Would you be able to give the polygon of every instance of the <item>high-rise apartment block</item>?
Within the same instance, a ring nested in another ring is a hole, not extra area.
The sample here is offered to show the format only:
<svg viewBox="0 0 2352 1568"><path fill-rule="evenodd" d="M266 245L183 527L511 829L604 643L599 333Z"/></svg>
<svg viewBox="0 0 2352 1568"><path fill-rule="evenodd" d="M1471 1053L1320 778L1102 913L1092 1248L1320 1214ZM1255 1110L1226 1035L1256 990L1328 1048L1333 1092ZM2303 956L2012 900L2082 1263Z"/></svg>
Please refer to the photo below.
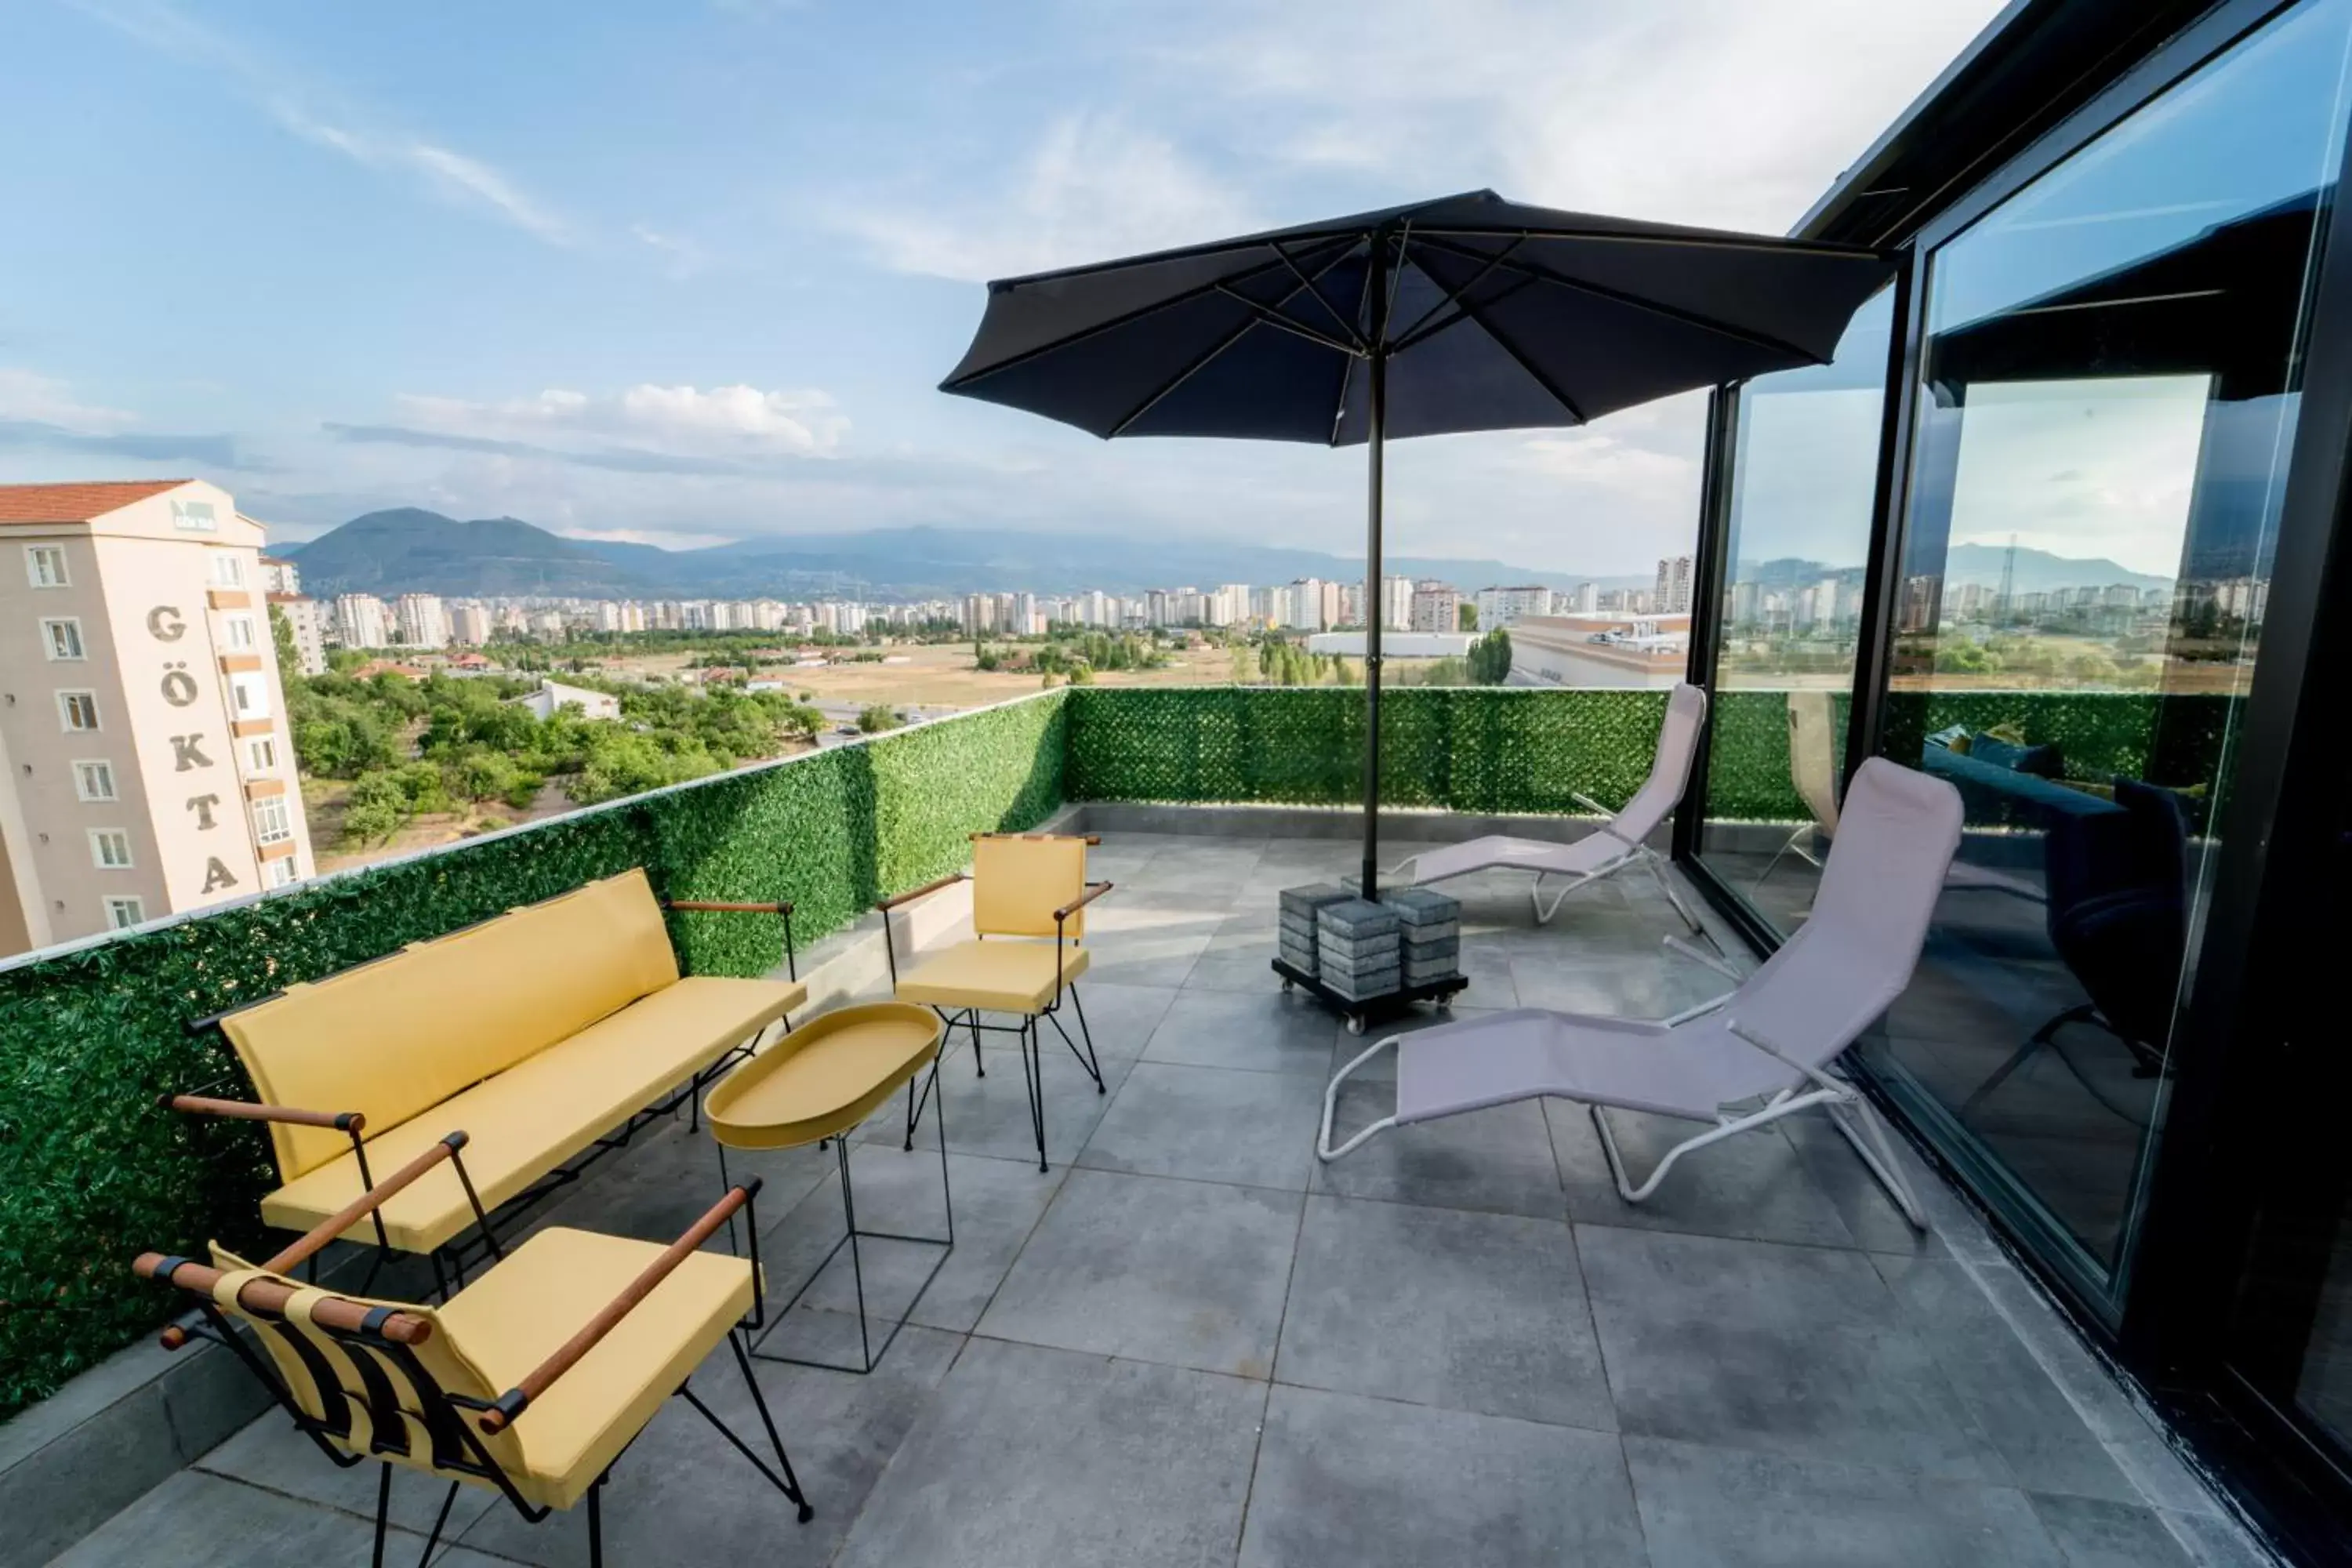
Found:
<svg viewBox="0 0 2352 1568"><path fill-rule="evenodd" d="M229 494L201 480L0 486L0 953L65 942L287 884L313 869L262 584L260 525L237 514Z"/></svg>
<svg viewBox="0 0 2352 1568"><path fill-rule="evenodd" d="M1424 581L1415 584L1412 591L1409 626L1411 630L1451 633L1458 630L1461 596L1458 590L1448 584L1434 581Z"/></svg>
<svg viewBox="0 0 2352 1568"><path fill-rule="evenodd" d="M289 625L299 666L299 673L307 676L323 674L326 670L326 613L320 603L299 593L270 591L266 596L270 610L282 616ZM268 560L264 558L265 573Z"/></svg>
<svg viewBox="0 0 2352 1568"><path fill-rule="evenodd" d="M458 604L448 607L451 641L463 647L480 647L491 641L492 617L486 608L478 605Z"/></svg>
<svg viewBox="0 0 2352 1568"><path fill-rule="evenodd" d="M334 622L340 645L348 648L379 648L390 646L392 623L388 607L377 596L362 594L344 594L336 598Z"/></svg>
<svg viewBox="0 0 2352 1568"><path fill-rule="evenodd" d="M441 648L450 643L450 632L442 600L437 595L412 593L401 595L394 606L400 642L405 647L419 648Z"/></svg>
<svg viewBox="0 0 2352 1568"><path fill-rule="evenodd" d="M1412 579L1403 576L1384 577L1381 585L1382 624L1385 628L1408 629L1412 622L1413 589Z"/></svg>
<svg viewBox="0 0 2352 1568"><path fill-rule="evenodd" d="M1475 597L1479 629L1486 630L1510 625L1523 618L1550 615L1553 594L1548 586L1538 584L1511 586L1491 586L1478 590Z"/></svg>
<svg viewBox="0 0 2352 1568"><path fill-rule="evenodd" d="M1658 562L1655 577L1655 589L1650 607L1657 613L1667 614L1687 613L1691 608L1694 559L1687 555L1662 559Z"/></svg>

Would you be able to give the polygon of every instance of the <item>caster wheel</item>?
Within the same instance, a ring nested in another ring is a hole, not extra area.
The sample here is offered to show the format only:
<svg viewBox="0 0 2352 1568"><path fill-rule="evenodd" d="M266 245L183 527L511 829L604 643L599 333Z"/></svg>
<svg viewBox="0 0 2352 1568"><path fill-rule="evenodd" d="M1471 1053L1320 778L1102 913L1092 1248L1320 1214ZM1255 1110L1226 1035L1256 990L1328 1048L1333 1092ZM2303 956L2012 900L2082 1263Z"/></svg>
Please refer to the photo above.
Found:
<svg viewBox="0 0 2352 1568"><path fill-rule="evenodd" d="M1294 988L1294 983L1286 977L1282 982L1281 989L1284 994L1290 994Z"/></svg>
<svg viewBox="0 0 2352 1568"><path fill-rule="evenodd" d="M803 1523L808 1522L814 1516L814 1511L813 1506L804 1502L801 1504L798 1512L798 1521Z"/></svg>
<svg viewBox="0 0 2352 1568"><path fill-rule="evenodd" d="M1347 1027L1349 1034L1360 1037L1364 1032L1364 1022L1362 1018L1358 1016L1350 1016L1347 1022Z"/></svg>

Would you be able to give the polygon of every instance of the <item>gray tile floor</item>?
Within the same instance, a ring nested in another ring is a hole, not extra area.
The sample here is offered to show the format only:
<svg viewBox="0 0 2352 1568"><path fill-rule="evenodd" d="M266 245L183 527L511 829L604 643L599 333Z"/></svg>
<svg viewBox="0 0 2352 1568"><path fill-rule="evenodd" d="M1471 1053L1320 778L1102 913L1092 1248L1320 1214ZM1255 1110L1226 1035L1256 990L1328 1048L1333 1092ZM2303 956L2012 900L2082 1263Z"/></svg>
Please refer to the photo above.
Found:
<svg viewBox="0 0 2352 1568"><path fill-rule="evenodd" d="M1937 1228L1916 1237L1831 1131L1801 1121L1693 1155L1640 1210L1617 1199L1582 1108L1555 1100L1390 1133L1328 1168L1310 1151L1328 1074L1363 1046L1268 971L1274 890L1350 868L1350 844L1118 835L1097 853L1119 889L1096 907L1094 967L1083 989L1108 1090L1100 1094L1049 1033L1045 1071L1052 1170L1037 1172L1016 1056L958 1042L942 1076L958 1247L871 1378L761 1363L759 1374L818 1516L805 1527L695 1415L674 1401L616 1467L605 1510L608 1560L622 1563L985 1565L1417 1564L2234 1564L2258 1562L2198 1485L1946 1190L1908 1157ZM62 1560L76 1564L148 1563L166 1540L179 1561L294 1566L365 1561L373 1476L335 1470L272 1415L150 1494ZM1712 993L1715 977L1659 948L1675 918L1653 888L1604 886L1572 897L1548 929L1531 925L1521 877L1463 882L1470 1006L1549 1005L1660 1015ZM550 1219L667 1240L701 1211L718 1184L711 1146L680 1122L603 1164ZM771 1278L788 1289L829 1246L842 1217L831 1155L805 1150L737 1162L767 1179L759 1209ZM871 1121L852 1153L862 1221L926 1232L938 1224L938 1123L928 1117L909 1153L896 1104ZM583 1517L533 1526L468 1495L445 1563L585 1562ZM822 1277L770 1345L834 1354L856 1342L845 1258ZM896 1313L929 1268L929 1255L879 1242L866 1250L868 1304ZM414 1476L395 1487L396 1561L413 1561L439 1493ZM725 1416L750 1417L737 1372L721 1358L696 1384ZM1622 1138L1638 1161L1668 1127L1624 1118ZM1377 1078L1342 1099L1342 1121L1379 1113Z"/></svg>

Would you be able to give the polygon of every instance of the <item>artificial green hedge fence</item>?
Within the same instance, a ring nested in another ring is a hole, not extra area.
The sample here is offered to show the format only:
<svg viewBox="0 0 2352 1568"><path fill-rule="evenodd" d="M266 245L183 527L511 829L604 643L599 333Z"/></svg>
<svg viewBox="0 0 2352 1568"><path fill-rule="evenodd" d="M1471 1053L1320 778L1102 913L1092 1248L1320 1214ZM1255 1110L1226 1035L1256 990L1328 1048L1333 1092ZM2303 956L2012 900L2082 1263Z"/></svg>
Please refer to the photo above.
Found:
<svg viewBox="0 0 2352 1568"><path fill-rule="evenodd" d="M1365 700L1360 689L1212 687L1171 689L1074 689L1069 694L1068 794L1080 800L1345 805L1361 803ZM1387 805L1492 814L1576 814L1578 791L1615 808L1638 788L1652 763L1665 693L1629 689L1402 688L1382 693L1382 800ZM1916 754L1925 735L1958 723L1973 731L2015 723L2032 743L2056 743L2069 777L2100 781L2120 774L2182 787L2211 779L2218 766L2231 704L2228 696L2014 691L1893 693L1885 717L1888 755ZM1757 689L1717 693L1710 720L1706 810L1711 820L1801 823L1811 816L1790 782L1786 690ZM1832 732L1842 760L1851 697L1832 693Z"/></svg>
<svg viewBox="0 0 2352 1568"><path fill-rule="evenodd" d="M127 1263L140 1250L256 1239L256 1202L272 1182L266 1140L247 1129L193 1125L156 1108L157 1096L221 1079L249 1094L234 1059L213 1040L190 1037L184 1022L642 864L664 897L792 900L802 942L842 926L883 897L964 865L972 831L1032 827L1062 803L1066 713L1058 692L535 825L469 845L310 884L207 916L0 970L0 1417L39 1397L160 1320L166 1293L131 1280ZM688 972L756 975L782 962L781 928L773 921L698 913L674 917L673 934Z"/></svg>

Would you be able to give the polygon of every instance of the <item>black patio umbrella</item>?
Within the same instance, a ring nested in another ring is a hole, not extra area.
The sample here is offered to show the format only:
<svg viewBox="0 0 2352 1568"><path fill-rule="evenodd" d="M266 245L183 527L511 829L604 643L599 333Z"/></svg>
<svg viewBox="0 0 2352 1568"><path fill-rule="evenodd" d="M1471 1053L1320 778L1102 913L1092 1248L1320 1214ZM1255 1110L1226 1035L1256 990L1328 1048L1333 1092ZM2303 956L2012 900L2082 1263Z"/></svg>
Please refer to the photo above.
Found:
<svg viewBox="0 0 2352 1568"><path fill-rule="evenodd" d="M1390 437L1573 425L1668 394L1829 359L1853 312L1891 276L1891 263L1870 250L1530 207L1482 191L1295 227L989 284L988 306L971 348L940 389L1044 415L1103 437L1218 437L1370 446L1364 896L1377 898L1382 444Z"/></svg>

